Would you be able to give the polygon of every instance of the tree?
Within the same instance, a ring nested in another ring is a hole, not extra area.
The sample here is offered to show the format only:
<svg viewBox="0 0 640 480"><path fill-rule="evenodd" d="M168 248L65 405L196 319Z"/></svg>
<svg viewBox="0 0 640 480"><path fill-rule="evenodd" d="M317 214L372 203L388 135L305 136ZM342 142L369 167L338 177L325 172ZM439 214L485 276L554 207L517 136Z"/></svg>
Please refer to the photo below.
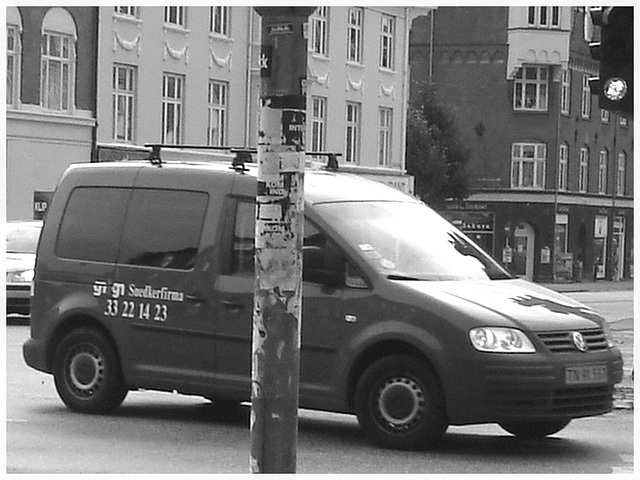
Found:
<svg viewBox="0 0 640 480"><path fill-rule="evenodd" d="M467 148L461 143L453 117L446 112L444 108L437 103L433 90L424 90L408 109L407 136L407 172L415 177L415 194L426 203L436 208L442 207L447 199L461 200L469 196L469 182L466 169L470 154Z"/></svg>

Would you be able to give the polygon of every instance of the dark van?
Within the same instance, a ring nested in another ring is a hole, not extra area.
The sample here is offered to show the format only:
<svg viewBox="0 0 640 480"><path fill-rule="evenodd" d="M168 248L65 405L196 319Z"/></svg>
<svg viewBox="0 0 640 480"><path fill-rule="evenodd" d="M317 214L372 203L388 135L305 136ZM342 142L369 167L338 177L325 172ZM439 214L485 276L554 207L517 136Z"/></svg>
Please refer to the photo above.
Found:
<svg viewBox="0 0 640 480"><path fill-rule="evenodd" d="M352 175L309 169L305 175L305 248L315 253L304 269L300 391L300 407L355 414L365 432L380 445L397 448L414 448L435 444L449 426L495 422L514 435L540 437L556 433L573 419L611 412L614 385L622 378L622 360L603 318L590 309L562 295L514 277L444 219L421 202L390 187ZM257 170L238 172L221 163L170 163L122 162L115 164L87 164L72 166L65 174L50 206L38 249L32 301L31 336L22 349L27 365L54 376L57 392L68 407L79 412L108 412L118 407L130 390L175 391L221 401L241 402L250 400L252 311L254 287L253 248Z"/></svg>

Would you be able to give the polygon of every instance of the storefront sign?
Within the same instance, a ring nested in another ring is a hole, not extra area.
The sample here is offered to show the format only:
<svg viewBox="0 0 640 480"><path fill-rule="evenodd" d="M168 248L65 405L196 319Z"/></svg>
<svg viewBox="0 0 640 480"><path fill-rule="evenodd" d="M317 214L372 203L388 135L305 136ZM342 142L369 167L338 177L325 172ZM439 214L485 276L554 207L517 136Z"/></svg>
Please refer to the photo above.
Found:
<svg viewBox="0 0 640 480"><path fill-rule="evenodd" d="M33 212L33 218L36 220L40 220L44 219L49 205L53 196L53 192L34 191Z"/></svg>

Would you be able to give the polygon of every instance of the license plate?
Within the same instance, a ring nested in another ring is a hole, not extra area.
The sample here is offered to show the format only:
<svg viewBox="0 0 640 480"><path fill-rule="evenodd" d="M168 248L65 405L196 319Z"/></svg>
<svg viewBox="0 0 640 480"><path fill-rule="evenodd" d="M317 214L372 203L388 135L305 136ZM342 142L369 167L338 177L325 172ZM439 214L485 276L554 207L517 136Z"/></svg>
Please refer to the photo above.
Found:
<svg viewBox="0 0 640 480"><path fill-rule="evenodd" d="M569 385L599 383L606 383L608 379L607 367L604 365L595 365L591 366L569 367L565 369L565 380L567 385Z"/></svg>

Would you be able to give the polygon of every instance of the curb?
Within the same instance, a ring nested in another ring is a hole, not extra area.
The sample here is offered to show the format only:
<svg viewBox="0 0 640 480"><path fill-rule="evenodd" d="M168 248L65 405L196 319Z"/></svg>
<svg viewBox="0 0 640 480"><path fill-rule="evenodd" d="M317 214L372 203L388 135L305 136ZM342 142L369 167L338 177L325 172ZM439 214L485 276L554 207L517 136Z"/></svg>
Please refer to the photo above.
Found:
<svg viewBox="0 0 640 480"><path fill-rule="evenodd" d="M634 389L632 385L631 387L625 386L616 386L614 392L614 409L623 409L634 410Z"/></svg>

